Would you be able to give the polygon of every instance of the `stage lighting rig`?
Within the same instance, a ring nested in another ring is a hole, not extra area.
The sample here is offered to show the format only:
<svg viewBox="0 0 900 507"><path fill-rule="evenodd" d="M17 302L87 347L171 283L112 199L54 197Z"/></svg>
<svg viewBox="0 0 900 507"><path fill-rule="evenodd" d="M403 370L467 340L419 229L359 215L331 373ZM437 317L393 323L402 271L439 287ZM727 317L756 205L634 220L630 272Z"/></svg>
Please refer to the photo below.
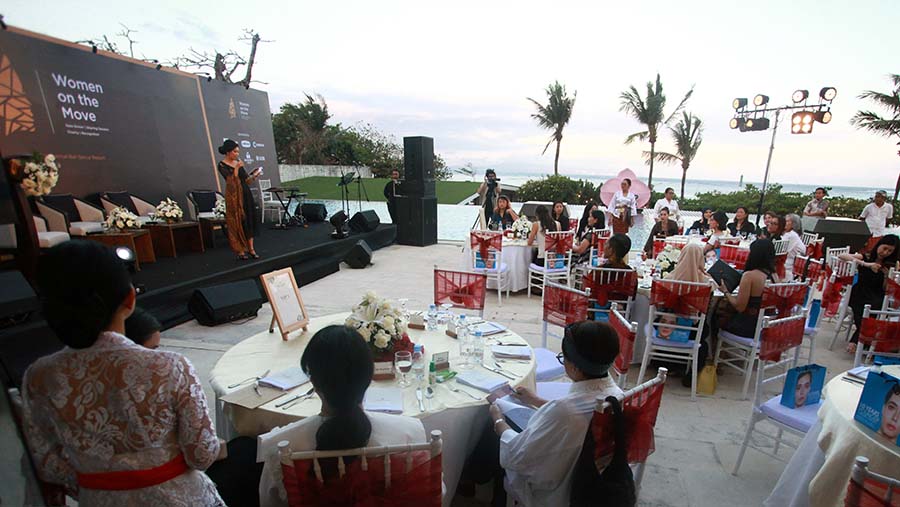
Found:
<svg viewBox="0 0 900 507"><path fill-rule="evenodd" d="M746 107L748 103L748 99L746 98L735 98L732 103L733 107L736 111L740 111Z"/></svg>

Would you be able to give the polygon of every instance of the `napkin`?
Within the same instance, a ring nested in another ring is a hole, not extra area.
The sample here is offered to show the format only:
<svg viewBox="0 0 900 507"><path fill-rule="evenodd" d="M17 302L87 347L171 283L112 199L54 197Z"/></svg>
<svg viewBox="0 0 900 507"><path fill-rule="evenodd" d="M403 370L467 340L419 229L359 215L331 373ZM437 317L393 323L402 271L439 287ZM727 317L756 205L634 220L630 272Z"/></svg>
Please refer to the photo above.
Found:
<svg viewBox="0 0 900 507"><path fill-rule="evenodd" d="M283 390L290 390L309 381L308 376L304 373L300 367L292 367L279 371L262 378L258 381L260 385L264 385Z"/></svg>
<svg viewBox="0 0 900 507"><path fill-rule="evenodd" d="M529 359L531 358L530 349L526 346L492 345L491 349L495 357L502 358Z"/></svg>
<svg viewBox="0 0 900 507"><path fill-rule="evenodd" d="M470 326L469 330L472 335L477 331L481 331L482 336L487 336L501 333L507 330L506 326L493 322L488 321L480 323L476 326Z"/></svg>
<svg viewBox="0 0 900 507"><path fill-rule="evenodd" d="M365 410L376 412L380 412L394 414L403 414L403 391L398 388L390 388L370 387L366 392L363 405Z"/></svg>
<svg viewBox="0 0 900 507"><path fill-rule="evenodd" d="M479 369L473 369L459 372L456 377L458 382L475 388L488 393L492 392L504 384L509 382L507 378Z"/></svg>

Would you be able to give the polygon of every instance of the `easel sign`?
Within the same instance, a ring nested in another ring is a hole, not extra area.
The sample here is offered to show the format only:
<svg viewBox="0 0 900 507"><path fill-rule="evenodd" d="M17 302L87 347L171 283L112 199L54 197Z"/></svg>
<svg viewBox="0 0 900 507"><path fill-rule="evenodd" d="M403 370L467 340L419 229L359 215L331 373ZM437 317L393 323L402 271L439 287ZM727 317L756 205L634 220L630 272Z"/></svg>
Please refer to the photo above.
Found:
<svg viewBox="0 0 900 507"><path fill-rule="evenodd" d="M288 334L299 329L307 330L309 319L306 309L301 297L297 283L291 268L286 268L261 275L260 278L273 312L273 316L268 332L273 333L276 320L281 333L282 339L286 341Z"/></svg>

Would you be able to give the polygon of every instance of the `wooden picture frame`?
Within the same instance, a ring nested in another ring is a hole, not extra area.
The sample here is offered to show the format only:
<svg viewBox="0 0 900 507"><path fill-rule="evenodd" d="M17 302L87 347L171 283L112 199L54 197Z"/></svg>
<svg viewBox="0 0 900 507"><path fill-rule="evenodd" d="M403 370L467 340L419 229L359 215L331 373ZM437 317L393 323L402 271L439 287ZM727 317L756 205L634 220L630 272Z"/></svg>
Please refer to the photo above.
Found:
<svg viewBox="0 0 900 507"><path fill-rule="evenodd" d="M272 309L273 315L269 329L270 333L274 332L274 327L277 322L283 340L287 340L288 334L299 329L307 332L309 320L308 314L299 291L297 283L291 268L285 268L260 275L261 282Z"/></svg>

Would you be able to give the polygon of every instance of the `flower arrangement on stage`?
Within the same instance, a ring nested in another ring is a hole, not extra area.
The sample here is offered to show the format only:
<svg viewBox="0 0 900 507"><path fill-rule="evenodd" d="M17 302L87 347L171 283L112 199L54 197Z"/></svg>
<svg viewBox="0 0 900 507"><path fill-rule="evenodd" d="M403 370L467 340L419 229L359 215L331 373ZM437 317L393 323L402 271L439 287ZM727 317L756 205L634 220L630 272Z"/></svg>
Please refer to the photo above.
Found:
<svg viewBox="0 0 900 507"><path fill-rule="evenodd" d="M215 205L213 209L214 214L218 217L224 217L226 213L226 204L225 199L217 198Z"/></svg>
<svg viewBox="0 0 900 507"><path fill-rule="evenodd" d="M132 213L123 207L116 207L109 212L105 222L107 228L116 230L127 229L140 228L142 225L137 215Z"/></svg>
<svg viewBox="0 0 900 507"><path fill-rule="evenodd" d="M167 197L156 206L156 216L165 220L168 222L180 221L183 217L183 212L177 202Z"/></svg>
<svg viewBox="0 0 900 507"><path fill-rule="evenodd" d="M35 153L32 159L25 163L23 177L21 186L25 194L29 196L41 196L49 194L58 182L59 172L59 167L56 163L54 155L48 154L42 158L39 154Z"/></svg>
<svg viewBox="0 0 900 507"><path fill-rule="evenodd" d="M525 215L519 217L516 221L514 221L510 228L512 232L514 237L519 239L523 239L527 238L529 233L531 232L532 224Z"/></svg>
<svg viewBox="0 0 900 507"><path fill-rule="evenodd" d="M372 291L367 291L361 302L353 307L351 314L345 321L345 325L356 329L368 343L374 353L376 362L380 360L393 361L392 352L407 350L412 351L413 345L407 334L407 325L402 319L402 313L387 300L381 299Z"/></svg>
<svg viewBox="0 0 900 507"><path fill-rule="evenodd" d="M656 266L657 272L660 277L663 277L674 270L680 256L681 250L671 245L666 245L656 258Z"/></svg>

